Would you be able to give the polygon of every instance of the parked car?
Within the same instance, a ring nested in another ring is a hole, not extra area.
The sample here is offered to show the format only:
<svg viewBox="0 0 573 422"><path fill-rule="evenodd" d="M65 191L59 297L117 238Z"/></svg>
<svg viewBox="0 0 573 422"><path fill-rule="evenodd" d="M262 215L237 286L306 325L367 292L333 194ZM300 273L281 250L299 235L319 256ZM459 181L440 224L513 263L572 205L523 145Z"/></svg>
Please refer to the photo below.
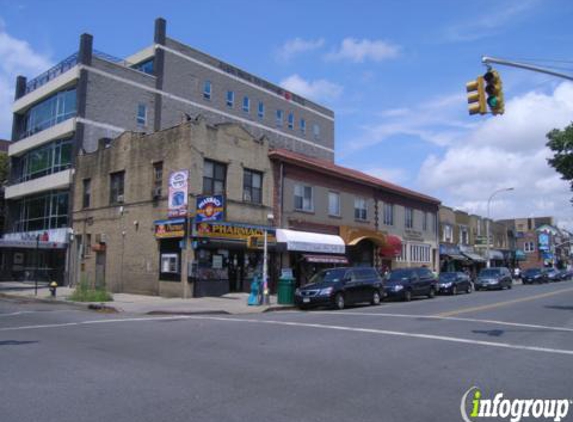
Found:
<svg viewBox="0 0 573 422"><path fill-rule="evenodd" d="M455 295L459 292L463 292L470 293L473 289L472 283L470 279L469 275L463 272L444 272L440 273L438 281L438 293L445 293Z"/></svg>
<svg viewBox="0 0 573 422"><path fill-rule="evenodd" d="M388 273L384 282L384 292L387 297L396 297L409 302L414 296L427 296L433 299L438 289L437 280L433 273L426 267L408 268L392 270Z"/></svg>
<svg viewBox="0 0 573 422"><path fill-rule="evenodd" d="M512 277L510 272L508 268L504 267L493 267L491 268L486 268L481 270L474 284L475 290L502 289L506 288L511 289L512 287Z"/></svg>
<svg viewBox="0 0 573 422"><path fill-rule="evenodd" d="M570 270L565 269L561 270L561 280L569 280L572 278L573 274L573 272Z"/></svg>
<svg viewBox="0 0 573 422"><path fill-rule="evenodd" d="M547 283L548 281L547 275L545 269L541 268L528 268L522 275L522 283L524 284L543 283Z"/></svg>
<svg viewBox="0 0 573 422"><path fill-rule="evenodd" d="M350 304L369 302L373 305L378 305L382 298L383 291L382 278L374 268L366 267L340 267L320 271L311 278L310 283L295 290L295 304L300 308L306 308L324 306L333 307L337 309L341 309Z"/></svg>
<svg viewBox="0 0 573 422"><path fill-rule="evenodd" d="M547 276L549 280L549 281L554 282L561 281L562 279L561 272L558 270L554 268L551 268L547 270Z"/></svg>

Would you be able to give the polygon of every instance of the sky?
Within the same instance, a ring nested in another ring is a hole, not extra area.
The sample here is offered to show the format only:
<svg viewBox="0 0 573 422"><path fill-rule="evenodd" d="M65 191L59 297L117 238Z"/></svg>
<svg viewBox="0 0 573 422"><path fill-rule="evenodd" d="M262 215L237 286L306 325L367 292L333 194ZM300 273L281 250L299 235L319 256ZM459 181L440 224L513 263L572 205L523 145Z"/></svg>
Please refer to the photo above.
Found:
<svg viewBox="0 0 573 422"><path fill-rule="evenodd" d="M154 18L166 18L168 36L237 66L328 107L335 112L335 162L441 199L443 205L486 216L488 199L495 190L513 187L513 191L500 193L491 200L490 215L494 218L554 216L559 225L573 230L572 195L569 185L548 164L547 132L555 128L561 129L573 122L573 83L561 78L495 64L502 78L506 104L504 116L468 116L465 83L486 72L480 58L485 55L552 68L573 75L573 25L573 2L566 0L483 0L472 2L453 0L355 0L351 1L291 0L130 1L0 0L0 138L10 138L15 77L20 74L32 78L77 50L80 33L93 34L95 49L123 58L153 43Z"/></svg>

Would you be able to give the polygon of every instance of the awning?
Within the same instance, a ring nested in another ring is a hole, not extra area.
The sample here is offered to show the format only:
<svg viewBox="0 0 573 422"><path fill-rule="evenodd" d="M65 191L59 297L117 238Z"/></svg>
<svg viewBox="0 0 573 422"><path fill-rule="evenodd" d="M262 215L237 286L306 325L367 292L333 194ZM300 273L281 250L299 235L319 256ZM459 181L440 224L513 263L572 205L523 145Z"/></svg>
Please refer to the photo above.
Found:
<svg viewBox="0 0 573 422"><path fill-rule="evenodd" d="M455 254L443 254L443 256L446 256L452 259L453 260L462 261L466 261L467 259L467 257L463 255Z"/></svg>
<svg viewBox="0 0 573 422"><path fill-rule="evenodd" d="M489 253L489 259L492 260L504 260L504 256L502 252L497 250L490 250Z"/></svg>
<svg viewBox="0 0 573 422"><path fill-rule="evenodd" d="M380 256L385 257L397 257L401 255L402 251L402 240L398 236L392 235L386 235L386 245L379 247L379 252Z"/></svg>
<svg viewBox="0 0 573 422"><path fill-rule="evenodd" d="M307 262L312 263L317 263L338 264L342 264L346 265L349 263L347 257L340 255L310 255L306 254L302 256Z"/></svg>
<svg viewBox="0 0 573 422"><path fill-rule="evenodd" d="M336 254L345 254L345 245L343 239L339 236L324 234L291 230L285 229L277 229L276 234L277 242L282 243L286 243L288 251L310 252Z"/></svg>
<svg viewBox="0 0 573 422"><path fill-rule="evenodd" d="M527 259L526 255L524 251L520 249L516 249L515 252L515 260L520 261L526 261Z"/></svg>
<svg viewBox="0 0 573 422"><path fill-rule="evenodd" d="M471 260L477 262L483 263L487 261L481 256L473 253L463 252L462 252L464 256L465 256Z"/></svg>
<svg viewBox="0 0 573 422"><path fill-rule="evenodd" d="M378 231L370 229L345 226L339 226L340 234L341 238L345 241L348 246L354 246L362 241L366 240L370 241L379 247L384 247L387 243L385 234Z"/></svg>

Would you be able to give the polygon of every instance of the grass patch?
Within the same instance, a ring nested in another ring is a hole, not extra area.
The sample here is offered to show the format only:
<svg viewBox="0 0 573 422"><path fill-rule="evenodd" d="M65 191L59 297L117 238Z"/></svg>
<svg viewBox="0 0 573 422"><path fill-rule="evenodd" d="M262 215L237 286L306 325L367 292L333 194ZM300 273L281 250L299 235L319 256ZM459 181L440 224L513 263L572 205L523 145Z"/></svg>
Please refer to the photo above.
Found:
<svg viewBox="0 0 573 422"><path fill-rule="evenodd" d="M73 293L70 295L69 300L79 302L106 302L113 301L113 295L104 289L106 288L95 288L89 285L88 281L82 280L75 289Z"/></svg>

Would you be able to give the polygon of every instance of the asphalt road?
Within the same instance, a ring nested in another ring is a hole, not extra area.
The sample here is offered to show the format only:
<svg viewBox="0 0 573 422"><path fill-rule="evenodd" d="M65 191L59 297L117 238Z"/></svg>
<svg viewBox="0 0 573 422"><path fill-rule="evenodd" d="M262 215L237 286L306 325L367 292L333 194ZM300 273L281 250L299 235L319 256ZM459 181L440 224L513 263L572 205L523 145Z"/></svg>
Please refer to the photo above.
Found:
<svg viewBox="0 0 573 422"><path fill-rule="evenodd" d="M24 303L0 299L0 418L1 422L130 421L146 422L171 421L461 421L460 404L463 394L474 385L480 388L485 399L499 392L510 398L573 398L573 281L547 285L517 286L510 290L383 304L376 307L355 307L341 311L279 312L238 317L228 316L143 317L120 314L97 314L60 305ZM573 420L573 404L571 410L565 420Z"/></svg>

